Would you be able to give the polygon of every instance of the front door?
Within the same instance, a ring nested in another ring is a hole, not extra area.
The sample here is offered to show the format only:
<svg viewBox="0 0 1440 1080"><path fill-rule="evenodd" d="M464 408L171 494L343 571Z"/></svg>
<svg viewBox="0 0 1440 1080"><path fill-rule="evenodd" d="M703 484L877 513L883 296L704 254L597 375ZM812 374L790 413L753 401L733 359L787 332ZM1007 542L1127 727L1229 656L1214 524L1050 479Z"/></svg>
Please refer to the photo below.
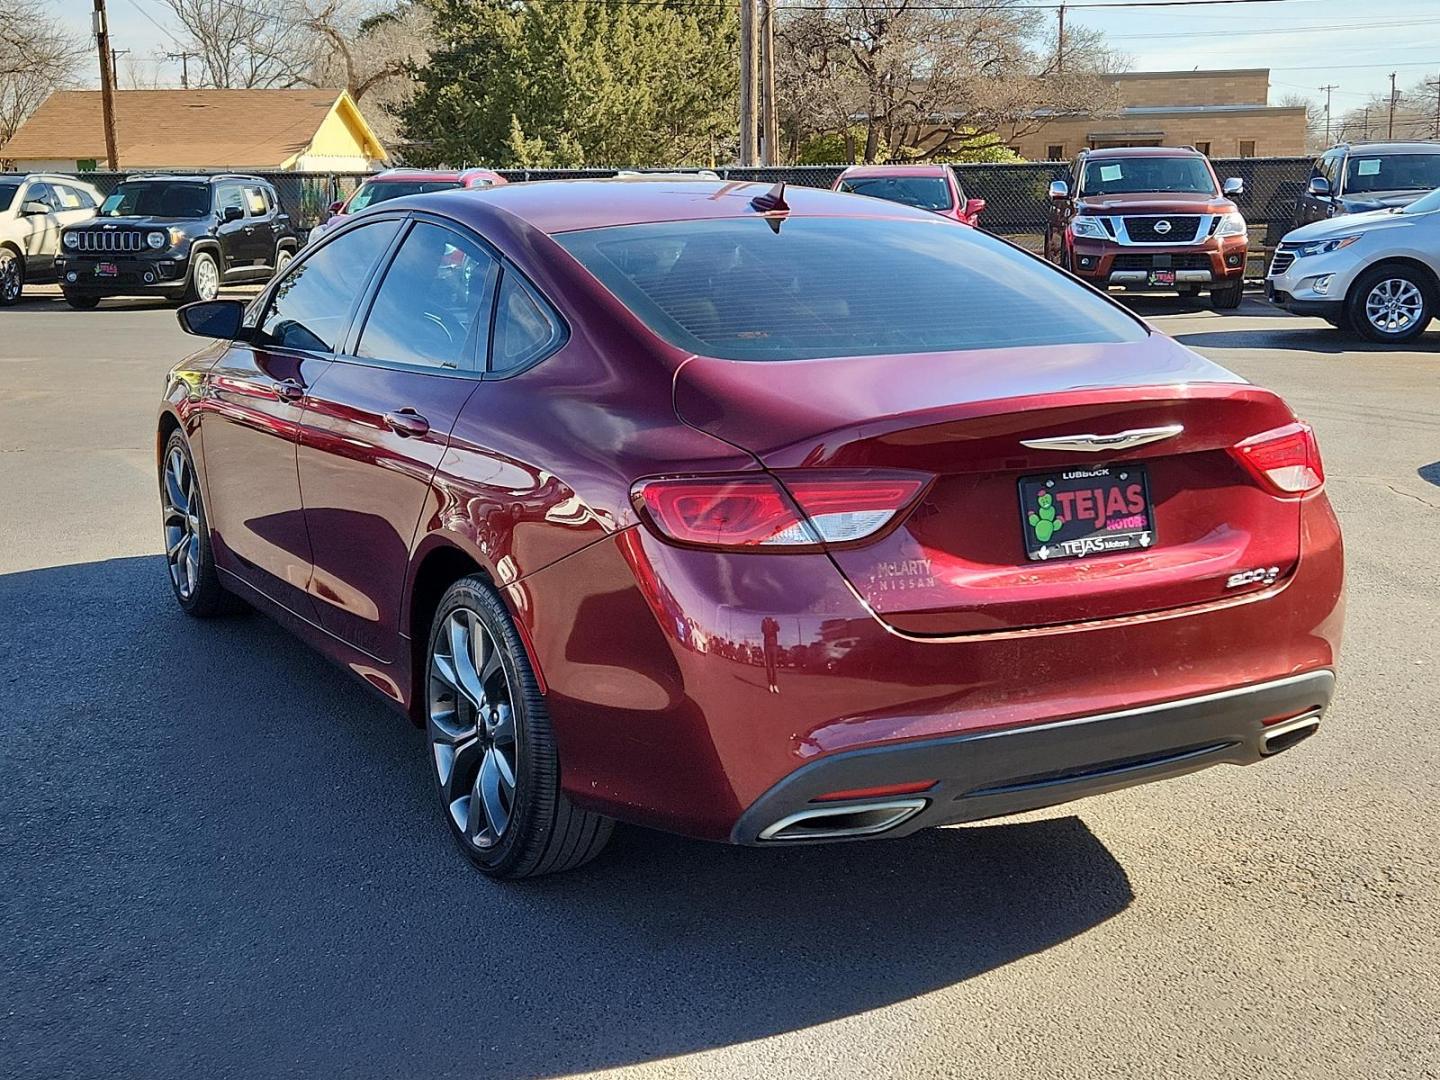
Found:
<svg viewBox="0 0 1440 1080"><path fill-rule="evenodd" d="M307 402L299 451L300 482L315 565L311 588L324 628L384 663L398 660L403 629L399 622L404 583L420 522L436 515L440 500L430 487L459 411L479 384L479 356L487 333L498 263L480 244L441 225L422 220L412 224L378 286L367 316L351 333L351 354L338 359Z"/></svg>
<svg viewBox="0 0 1440 1080"><path fill-rule="evenodd" d="M299 429L306 402L333 363L333 349L344 337L370 275L399 230L397 219L381 219L319 247L294 266L268 295L256 315L252 341L235 343L207 375L201 432L212 537L217 565L302 617L317 619L308 591L313 563L303 516L296 456Z"/></svg>

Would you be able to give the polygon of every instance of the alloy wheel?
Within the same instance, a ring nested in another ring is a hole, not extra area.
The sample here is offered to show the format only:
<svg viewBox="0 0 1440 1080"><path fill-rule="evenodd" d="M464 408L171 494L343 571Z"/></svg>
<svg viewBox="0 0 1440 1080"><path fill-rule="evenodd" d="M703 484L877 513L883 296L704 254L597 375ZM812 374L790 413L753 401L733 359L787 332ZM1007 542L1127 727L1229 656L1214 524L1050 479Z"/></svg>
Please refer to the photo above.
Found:
<svg viewBox="0 0 1440 1080"><path fill-rule="evenodd" d="M21 265L18 259L12 252L0 251L0 303L10 304L15 302L19 298L23 285Z"/></svg>
<svg viewBox="0 0 1440 1080"><path fill-rule="evenodd" d="M199 501L193 469L179 446L172 446L166 462L162 494L166 556L172 582L182 600L189 600L194 593L199 580L200 536Z"/></svg>
<svg viewBox="0 0 1440 1080"><path fill-rule="evenodd" d="M1401 334L1412 328L1421 317L1424 309L1424 298L1418 286L1405 278L1388 278L1377 282L1366 297L1365 310L1367 319L1376 330L1389 335Z"/></svg>
<svg viewBox="0 0 1440 1080"><path fill-rule="evenodd" d="M218 270L214 262L208 258L200 258L194 269L196 294L200 300L210 300L215 298L219 290Z"/></svg>
<svg viewBox="0 0 1440 1080"><path fill-rule="evenodd" d="M514 814L520 753L512 690L499 645L474 611L461 606L450 613L432 644L429 682L427 730L444 805L458 831L477 849L489 849L501 840Z"/></svg>

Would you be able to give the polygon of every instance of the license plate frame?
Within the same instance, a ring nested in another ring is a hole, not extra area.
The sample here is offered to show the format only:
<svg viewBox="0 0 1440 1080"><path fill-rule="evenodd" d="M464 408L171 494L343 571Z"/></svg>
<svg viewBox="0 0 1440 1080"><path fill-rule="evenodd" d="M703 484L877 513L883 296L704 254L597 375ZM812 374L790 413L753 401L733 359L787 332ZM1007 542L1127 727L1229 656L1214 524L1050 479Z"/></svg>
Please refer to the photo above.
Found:
<svg viewBox="0 0 1440 1080"><path fill-rule="evenodd" d="M105 277L110 278L119 276L119 268L117 263L111 262L100 262L95 265L95 275L98 277Z"/></svg>
<svg viewBox="0 0 1440 1080"><path fill-rule="evenodd" d="M1021 476L1017 482L1022 542L1028 561L1048 562L1149 549L1157 542L1153 504L1146 465L1126 463L1083 467ZM1039 498L1043 493L1051 496L1048 502Z"/></svg>
<svg viewBox="0 0 1440 1080"><path fill-rule="evenodd" d="M1166 287L1176 285L1176 273L1174 269L1152 269L1149 273L1149 284L1153 286L1159 286Z"/></svg>

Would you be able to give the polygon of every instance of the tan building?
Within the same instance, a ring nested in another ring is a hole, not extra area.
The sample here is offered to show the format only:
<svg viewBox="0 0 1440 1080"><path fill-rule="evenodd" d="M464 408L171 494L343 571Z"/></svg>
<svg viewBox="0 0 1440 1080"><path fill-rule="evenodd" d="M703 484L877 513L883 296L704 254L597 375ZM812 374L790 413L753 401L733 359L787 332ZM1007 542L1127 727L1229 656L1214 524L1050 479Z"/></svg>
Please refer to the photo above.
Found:
<svg viewBox="0 0 1440 1080"><path fill-rule="evenodd" d="M1268 105L1269 69L1126 73L1112 77L1123 105L1118 115L1057 115L1034 133L1014 138L1010 146L1027 159L1069 161L1080 149L1132 145L1168 146L1191 145L1212 157L1298 157L1306 154L1306 108Z"/></svg>
<svg viewBox="0 0 1440 1080"><path fill-rule="evenodd" d="M283 171L366 171L386 161L389 156L349 94L345 90L230 89L224 90L131 90L114 92L116 139L120 170L229 168ZM0 150L0 160L18 171L83 172L105 167L106 152L100 91L60 91L53 93Z"/></svg>

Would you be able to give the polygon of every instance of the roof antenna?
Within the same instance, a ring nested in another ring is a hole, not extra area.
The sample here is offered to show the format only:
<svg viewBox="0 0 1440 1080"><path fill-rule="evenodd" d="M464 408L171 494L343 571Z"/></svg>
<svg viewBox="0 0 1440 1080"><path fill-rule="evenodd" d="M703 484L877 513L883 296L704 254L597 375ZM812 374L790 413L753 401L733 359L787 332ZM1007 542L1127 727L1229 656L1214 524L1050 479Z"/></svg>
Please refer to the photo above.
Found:
<svg viewBox="0 0 1440 1080"><path fill-rule="evenodd" d="M766 215L767 223L774 233L778 234L784 217L791 211L784 198L785 183L782 179L763 195L756 196L750 201L753 208Z"/></svg>

